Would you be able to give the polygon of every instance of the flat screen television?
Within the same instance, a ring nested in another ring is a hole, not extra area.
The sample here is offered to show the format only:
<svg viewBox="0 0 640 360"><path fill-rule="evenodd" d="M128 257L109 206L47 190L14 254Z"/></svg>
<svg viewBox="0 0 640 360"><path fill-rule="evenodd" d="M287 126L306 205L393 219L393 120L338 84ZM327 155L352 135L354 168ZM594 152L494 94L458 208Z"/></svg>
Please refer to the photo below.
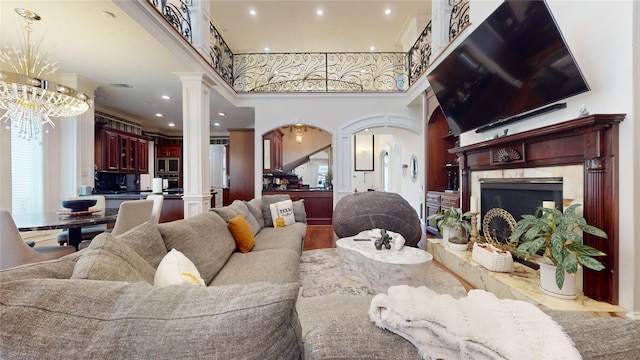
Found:
<svg viewBox="0 0 640 360"><path fill-rule="evenodd" d="M427 78L444 113L451 130L455 135L475 129L482 130L515 121L544 107L553 108L553 103L590 90L557 25L545 1L507 1L503 3L428 74Z"/></svg>

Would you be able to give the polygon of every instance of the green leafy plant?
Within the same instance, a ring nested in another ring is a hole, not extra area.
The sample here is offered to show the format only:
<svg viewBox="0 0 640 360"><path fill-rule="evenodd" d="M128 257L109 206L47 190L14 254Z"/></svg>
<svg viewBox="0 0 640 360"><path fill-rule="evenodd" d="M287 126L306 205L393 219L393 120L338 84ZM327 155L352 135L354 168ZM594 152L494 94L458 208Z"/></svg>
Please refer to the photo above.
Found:
<svg viewBox="0 0 640 360"><path fill-rule="evenodd" d="M444 210L429 216L426 220L433 220L437 221L437 226L442 234L444 226L445 227L452 229L460 228L461 227L465 229L468 234L471 230L471 224L465 220L471 219L473 213L469 212L462 212L461 208L450 207L452 208Z"/></svg>
<svg viewBox="0 0 640 360"><path fill-rule="evenodd" d="M602 256L606 254L590 246L583 244L582 234L576 231L579 229L586 233L607 239L607 234L602 230L596 227L588 225L586 221L576 210L582 204L575 204L568 207L564 213L557 209L539 207L533 215L522 215L523 220L518 221L515 231L510 237L510 241L515 242L521 241L516 250L516 255L528 259L540 251L544 251L543 256L556 266L555 280L558 288L562 288L565 278L565 271L570 274L576 274L579 265L598 271L604 269L604 265L592 256Z"/></svg>

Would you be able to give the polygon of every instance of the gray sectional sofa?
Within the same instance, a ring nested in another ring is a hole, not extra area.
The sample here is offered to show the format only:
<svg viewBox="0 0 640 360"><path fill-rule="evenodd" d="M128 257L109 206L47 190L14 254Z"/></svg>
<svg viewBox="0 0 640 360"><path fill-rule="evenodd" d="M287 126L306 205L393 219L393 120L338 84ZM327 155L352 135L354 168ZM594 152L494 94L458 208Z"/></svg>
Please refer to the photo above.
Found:
<svg viewBox="0 0 640 360"><path fill-rule="evenodd" d="M235 204L186 219L158 225L144 224L118 237L104 234L94 239L88 248L58 259L0 271L0 359L112 358L117 359L302 359L311 360L344 359L420 359L416 349L410 342L397 335L374 326L366 315L372 296L332 295L306 298L299 296L298 266L306 228L303 202L294 204L295 224L278 229L269 226L268 204L284 199L274 195ZM637 321L618 318L596 318L572 313L548 312L570 336L585 359L636 359L640 351L640 327ZM191 260L208 286L153 286L155 270L169 251L175 248ZM226 222L238 213L249 219L255 233L255 247L248 253L237 252L235 242Z"/></svg>
<svg viewBox="0 0 640 360"><path fill-rule="evenodd" d="M55 260L12 268L0 272L0 355L1 359L83 358L146 359L206 358L217 359L300 359L302 355L301 328L295 307L299 291L298 267L306 226L303 221L281 228L265 227L261 201L255 199L249 202L240 202L186 219L157 225L145 223L116 238L108 234L100 234L86 249ZM178 286L156 287L152 285L154 272L168 251L174 248L183 253L196 266L207 286ZM255 247L248 253L237 252L235 242L224 218L241 212L256 221L259 227L255 235Z"/></svg>

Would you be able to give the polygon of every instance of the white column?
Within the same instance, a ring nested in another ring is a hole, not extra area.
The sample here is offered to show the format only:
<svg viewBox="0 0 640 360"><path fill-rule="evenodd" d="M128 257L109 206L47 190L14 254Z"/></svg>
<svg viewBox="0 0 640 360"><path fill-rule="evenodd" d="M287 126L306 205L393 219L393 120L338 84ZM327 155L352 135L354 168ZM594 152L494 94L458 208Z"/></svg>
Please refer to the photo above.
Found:
<svg viewBox="0 0 640 360"><path fill-rule="evenodd" d="M448 0L432 0L432 32L431 36L432 42L432 60L449 44L449 24L452 8Z"/></svg>
<svg viewBox="0 0 640 360"><path fill-rule="evenodd" d="M209 144L210 140L210 92L213 85L212 80L200 73L177 73L182 82L183 90L183 158L184 218L188 218L209 210L211 205Z"/></svg>

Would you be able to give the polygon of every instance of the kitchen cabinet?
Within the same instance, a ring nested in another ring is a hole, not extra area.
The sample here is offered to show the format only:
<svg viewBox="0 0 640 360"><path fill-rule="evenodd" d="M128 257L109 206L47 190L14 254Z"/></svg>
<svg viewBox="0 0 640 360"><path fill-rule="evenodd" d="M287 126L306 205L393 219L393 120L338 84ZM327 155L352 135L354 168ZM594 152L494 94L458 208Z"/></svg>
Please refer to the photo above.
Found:
<svg viewBox="0 0 640 360"><path fill-rule="evenodd" d="M282 157L283 159L282 145L283 131L277 129L263 135L263 172L268 173L273 172L277 169L282 169Z"/></svg>
<svg viewBox="0 0 640 360"><path fill-rule="evenodd" d="M181 145L157 145L156 148L156 157L159 158L180 158L181 156Z"/></svg>
<svg viewBox="0 0 640 360"><path fill-rule="evenodd" d="M119 168L120 155L119 146L119 137L117 132L101 128L96 128L95 137L95 162L98 171L111 172L117 172Z"/></svg>
<svg viewBox="0 0 640 360"><path fill-rule="evenodd" d="M142 137L108 128L100 127L96 127L95 136L95 162L98 172L133 173L144 174L148 173L148 141Z"/></svg>

